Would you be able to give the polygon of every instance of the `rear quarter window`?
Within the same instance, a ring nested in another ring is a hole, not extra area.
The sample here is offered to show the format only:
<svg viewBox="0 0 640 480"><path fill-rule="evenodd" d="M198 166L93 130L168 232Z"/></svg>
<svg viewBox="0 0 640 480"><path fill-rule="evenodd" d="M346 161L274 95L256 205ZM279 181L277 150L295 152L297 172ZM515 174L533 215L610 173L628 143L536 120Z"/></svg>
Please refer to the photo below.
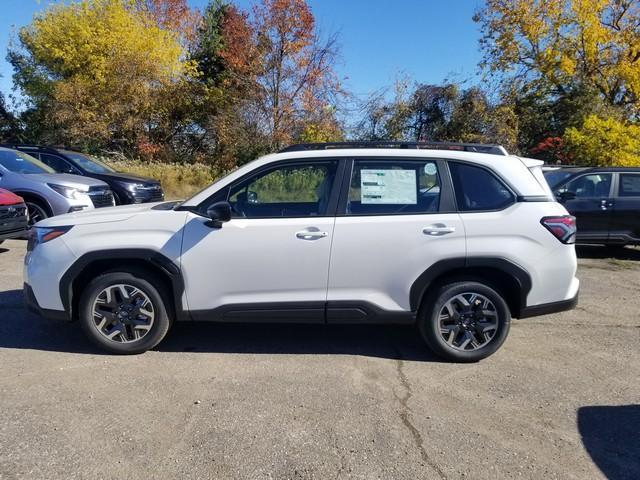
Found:
<svg viewBox="0 0 640 480"><path fill-rule="evenodd" d="M450 162L449 165L454 186L457 205L459 211L491 211L504 209L515 202L515 198L512 192L507 188L505 184L492 173L486 169L479 167L456 162Z"/></svg>

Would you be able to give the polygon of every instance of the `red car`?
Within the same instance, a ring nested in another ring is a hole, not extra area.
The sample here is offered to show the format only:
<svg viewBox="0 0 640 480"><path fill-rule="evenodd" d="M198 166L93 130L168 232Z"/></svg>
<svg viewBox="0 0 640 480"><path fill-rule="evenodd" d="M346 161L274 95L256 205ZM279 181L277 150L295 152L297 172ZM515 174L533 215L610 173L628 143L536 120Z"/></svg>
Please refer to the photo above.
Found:
<svg viewBox="0 0 640 480"><path fill-rule="evenodd" d="M27 209L22 198L5 189L0 189L0 243L6 239L11 238L25 237L28 226L28 216Z"/></svg>

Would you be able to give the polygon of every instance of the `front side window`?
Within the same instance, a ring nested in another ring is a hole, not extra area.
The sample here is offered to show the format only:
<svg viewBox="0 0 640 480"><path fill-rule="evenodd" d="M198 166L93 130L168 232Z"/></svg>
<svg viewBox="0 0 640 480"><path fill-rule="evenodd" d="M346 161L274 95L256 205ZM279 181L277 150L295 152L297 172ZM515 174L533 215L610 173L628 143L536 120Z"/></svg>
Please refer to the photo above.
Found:
<svg viewBox="0 0 640 480"><path fill-rule="evenodd" d="M22 174L30 174L55 173L55 171L43 163L31 156L19 151L11 150L0 150L0 165L10 172Z"/></svg>
<svg viewBox="0 0 640 480"><path fill-rule="evenodd" d="M560 191L561 195L563 193L569 192L575 195L575 198L596 198L609 197L612 179L612 175L608 172L603 174L590 174L581 176L566 184Z"/></svg>
<svg viewBox="0 0 640 480"><path fill-rule="evenodd" d="M514 203L515 199L512 193L494 174L483 168L466 164L454 162L450 162L449 164L454 186L457 206L459 211L489 211L500 210Z"/></svg>
<svg viewBox="0 0 640 480"><path fill-rule="evenodd" d="M440 180L437 165L434 161L426 160L359 160L354 162L346 210L346 215L379 215L402 214L416 214L437 212L439 208L440 194Z"/></svg>
<svg viewBox="0 0 640 480"><path fill-rule="evenodd" d="M92 156L71 151L64 151L63 153L70 158L75 162L82 168L88 172L91 173L101 174L106 173L113 173L116 171L114 169Z"/></svg>
<svg viewBox="0 0 640 480"><path fill-rule="evenodd" d="M230 187L229 191L228 200L233 209L235 217L246 218L287 218L321 216L326 215L337 166L337 161L318 161L320 162L283 165L264 171L245 179Z"/></svg>
<svg viewBox="0 0 640 480"><path fill-rule="evenodd" d="M40 160L47 165L53 169L57 172L62 173L76 173L78 172L75 168L62 158L58 156L45 153L40 153Z"/></svg>
<svg viewBox="0 0 640 480"><path fill-rule="evenodd" d="M621 173L620 175L619 196L624 197L640 197L640 174L625 174Z"/></svg>

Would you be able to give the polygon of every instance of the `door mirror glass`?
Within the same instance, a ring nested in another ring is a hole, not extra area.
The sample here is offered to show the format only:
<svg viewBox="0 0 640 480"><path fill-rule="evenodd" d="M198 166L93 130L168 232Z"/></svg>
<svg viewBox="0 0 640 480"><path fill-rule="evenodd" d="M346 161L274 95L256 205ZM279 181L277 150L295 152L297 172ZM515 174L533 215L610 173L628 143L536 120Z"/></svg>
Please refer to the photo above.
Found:
<svg viewBox="0 0 640 480"><path fill-rule="evenodd" d="M231 205L227 202L217 202L210 206L207 210L207 216L211 219L206 225L216 228L221 228L223 223L230 221L232 213L231 209Z"/></svg>

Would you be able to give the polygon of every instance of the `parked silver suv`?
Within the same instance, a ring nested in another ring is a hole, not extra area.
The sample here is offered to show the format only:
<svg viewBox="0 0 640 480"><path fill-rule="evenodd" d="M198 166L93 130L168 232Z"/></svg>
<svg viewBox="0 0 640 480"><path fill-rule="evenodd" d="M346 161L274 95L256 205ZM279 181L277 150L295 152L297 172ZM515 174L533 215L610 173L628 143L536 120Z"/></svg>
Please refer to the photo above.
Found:
<svg viewBox="0 0 640 480"><path fill-rule="evenodd" d="M59 174L40 161L22 152L5 148L0 148L0 187L13 192L23 197L29 210L30 225L48 217L68 213L115 205L113 195L107 184L95 179L69 174Z"/></svg>

